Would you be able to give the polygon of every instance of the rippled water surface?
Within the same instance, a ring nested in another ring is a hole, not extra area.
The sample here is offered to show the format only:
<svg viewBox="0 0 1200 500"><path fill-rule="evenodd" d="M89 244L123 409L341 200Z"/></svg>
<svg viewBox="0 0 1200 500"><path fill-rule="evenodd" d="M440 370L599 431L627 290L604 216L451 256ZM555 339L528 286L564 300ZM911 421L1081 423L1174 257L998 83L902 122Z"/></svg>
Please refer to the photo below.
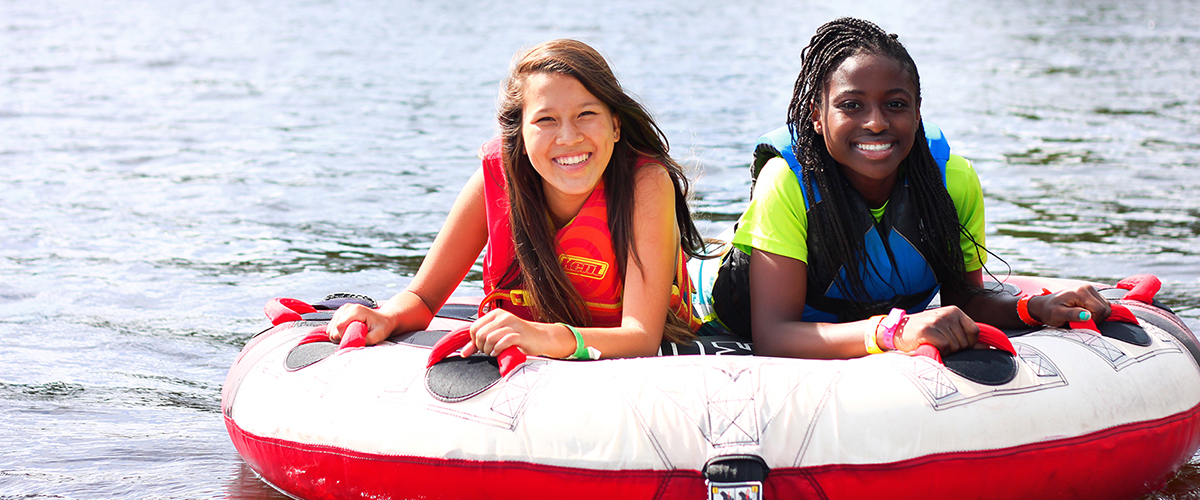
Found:
<svg viewBox="0 0 1200 500"><path fill-rule="evenodd" d="M385 299L403 287L433 239L458 189L476 167L475 149L493 134L496 91L513 53L523 46L562 36L581 38L605 52L622 81L649 105L673 144L672 152L698 175L695 209L717 229L737 216L747 203L749 151L758 134L782 124L801 50L817 25L840 15L864 16L901 35L922 71L924 117L943 127L957 152L975 161L987 196L988 246L1006 261L992 260L992 271L1112 281L1141 272L1154 272L1166 282L1160 297L1195 329L1200 327L1200 35L1200 4L1190 0L955 2L771 2L683 1L481 2L214 0L0 0L0 302L6 312L0 319L0 498L281 498L244 466L227 438L219 413L219 387L240 346L264 325L260 306L274 296L317 299L328 292L350 290ZM1200 473L1194 464L1154 498L1200 498Z"/></svg>

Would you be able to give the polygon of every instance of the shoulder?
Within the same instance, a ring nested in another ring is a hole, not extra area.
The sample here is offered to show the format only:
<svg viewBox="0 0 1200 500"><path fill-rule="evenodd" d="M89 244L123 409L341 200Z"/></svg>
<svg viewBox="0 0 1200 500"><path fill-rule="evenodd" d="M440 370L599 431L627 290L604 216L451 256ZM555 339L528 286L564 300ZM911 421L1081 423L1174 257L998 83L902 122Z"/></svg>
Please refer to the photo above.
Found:
<svg viewBox="0 0 1200 500"><path fill-rule="evenodd" d="M979 178L971 162L960 156L952 155L946 164L946 188L957 206L961 207L983 197Z"/></svg>
<svg viewBox="0 0 1200 500"><path fill-rule="evenodd" d="M501 187L505 187L506 183L503 174L502 141L501 137L497 136L484 143L479 149L477 154L481 161L484 174L490 185Z"/></svg>
<svg viewBox="0 0 1200 500"><path fill-rule="evenodd" d="M674 182L666 168L661 163L652 160L645 162L639 162L638 166L634 173L634 195L638 205L644 205L648 202L653 203L658 199L663 203L674 203Z"/></svg>
<svg viewBox="0 0 1200 500"><path fill-rule="evenodd" d="M963 157L956 155L950 155L945 167L947 184L973 181L978 183L978 176L971 162Z"/></svg>
<svg viewBox="0 0 1200 500"><path fill-rule="evenodd" d="M739 221L732 243L747 253L751 253L754 248L807 262L807 218L800 183L786 161L781 158L774 158L765 164L756 184L750 203Z"/></svg>
<svg viewBox="0 0 1200 500"><path fill-rule="evenodd" d="M493 138L481 145L477 153L478 157L482 160L498 159L501 155L501 151L502 141L501 137L498 136Z"/></svg>
<svg viewBox="0 0 1200 500"><path fill-rule="evenodd" d="M803 195L799 180L787 161L780 157L775 157L767 162L760 173L752 195L752 200L760 200L764 203L770 204L774 203L800 201L800 206L803 207Z"/></svg>
<svg viewBox="0 0 1200 500"><path fill-rule="evenodd" d="M674 182L668 169L660 159L646 156L638 156L634 168L634 182L637 189L642 189L642 186L646 184L660 188L672 188Z"/></svg>

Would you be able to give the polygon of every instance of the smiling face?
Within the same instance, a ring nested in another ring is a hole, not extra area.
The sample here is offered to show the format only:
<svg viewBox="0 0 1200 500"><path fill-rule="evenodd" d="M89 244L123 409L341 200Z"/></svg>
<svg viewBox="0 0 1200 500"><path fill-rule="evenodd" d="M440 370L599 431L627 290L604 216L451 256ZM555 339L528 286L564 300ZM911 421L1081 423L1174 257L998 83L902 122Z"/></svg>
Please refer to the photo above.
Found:
<svg viewBox="0 0 1200 500"><path fill-rule="evenodd" d="M900 162L911 152L920 120L918 93L912 78L897 61L889 57L870 54L860 54L846 58L830 75L821 102L813 112L814 131L823 137L829 153L839 165L843 174L873 207L881 206L887 199L896 180Z"/></svg>
<svg viewBox="0 0 1200 500"><path fill-rule="evenodd" d="M542 179L547 205L556 224L561 226L575 216L600 180L612 157L614 147L619 138L619 121L607 105L587 90L578 79L567 75L543 72L530 75L524 85L524 101L521 133L529 160Z"/></svg>

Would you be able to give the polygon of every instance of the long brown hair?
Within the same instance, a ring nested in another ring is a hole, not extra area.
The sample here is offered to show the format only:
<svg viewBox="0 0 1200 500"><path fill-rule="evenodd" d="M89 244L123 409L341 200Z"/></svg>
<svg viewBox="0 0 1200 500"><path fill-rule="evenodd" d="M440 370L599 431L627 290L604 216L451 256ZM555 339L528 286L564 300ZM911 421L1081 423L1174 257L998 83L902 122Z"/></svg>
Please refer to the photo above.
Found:
<svg viewBox="0 0 1200 500"><path fill-rule="evenodd" d="M626 259L631 253L640 273L645 271L632 246L632 217L634 197L634 170L639 156L646 156L665 167L674 185L676 223L684 252L690 256L699 256L703 250L703 241L692 220L687 203L689 184L680 165L669 156L667 140L646 109L623 90L604 58L590 46L576 40L560 39L540 44L518 54L514 59L508 76L503 83L498 108L498 117L503 145L502 153L510 206L510 219L516 259L500 280L502 288L514 288L519 284L526 292L525 300L539 320L585 326L592 324L587 307L558 261L555 230L550 222L541 178L525 153L522 131L525 83L530 74L555 73L574 77L591 93L607 105L620 124L620 140L615 144L612 157L603 175L607 200L608 222L619 273L624 279ZM665 310L667 320L664 336L673 341L689 340L693 335L686 324ZM514 271L519 264L520 274Z"/></svg>

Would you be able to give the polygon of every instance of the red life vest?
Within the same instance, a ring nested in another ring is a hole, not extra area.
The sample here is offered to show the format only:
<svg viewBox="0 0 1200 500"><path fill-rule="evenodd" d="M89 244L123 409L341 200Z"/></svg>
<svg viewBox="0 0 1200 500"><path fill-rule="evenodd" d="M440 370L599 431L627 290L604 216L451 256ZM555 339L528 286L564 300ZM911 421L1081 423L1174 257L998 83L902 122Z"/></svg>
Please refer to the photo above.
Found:
<svg viewBox="0 0 1200 500"><path fill-rule="evenodd" d="M578 213L556 236L558 259L572 284L585 302L591 319L590 327L616 327L621 325L622 313L623 281L617 264L608 223L604 184L602 179ZM483 273L485 297L480 306L481 316L493 307L500 307L530 321L539 320L524 302L524 289L500 289L504 274L515 261L515 251L510 224L507 185L503 170L500 138L494 138L481 147L479 155L483 162L485 210L489 237L484 259ZM669 304L671 312L688 323L692 331L696 331L702 323L692 312L690 297L694 290L686 269L686 257L681 248L676 260L676 273ZM650 158L643 157L638 159L637 168L654 161Z"/></svg>

